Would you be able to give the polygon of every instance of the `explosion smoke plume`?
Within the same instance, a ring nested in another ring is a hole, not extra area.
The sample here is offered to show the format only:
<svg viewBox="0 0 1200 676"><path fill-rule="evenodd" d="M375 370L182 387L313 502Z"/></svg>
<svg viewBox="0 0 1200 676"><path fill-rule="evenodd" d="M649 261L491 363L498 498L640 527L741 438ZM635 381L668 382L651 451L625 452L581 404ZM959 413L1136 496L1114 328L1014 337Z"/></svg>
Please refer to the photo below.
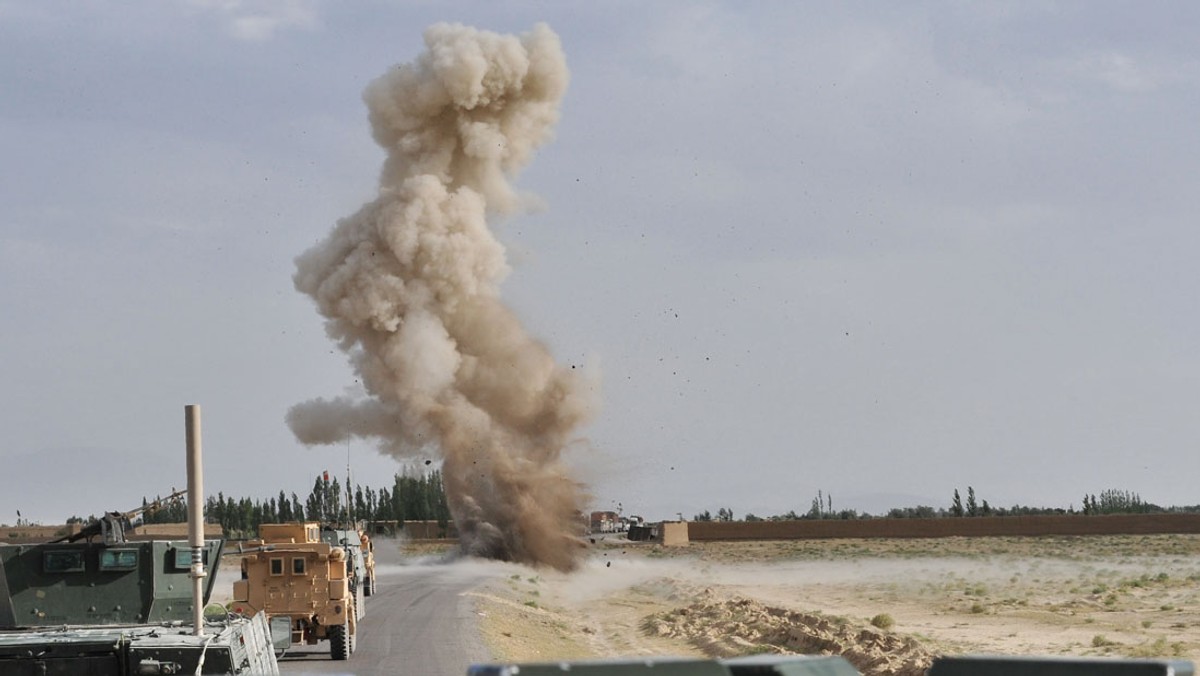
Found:
<svg viewBox="0 0 1200 676"><path fill-rule="evenodd" d="M543 345L530 337L499 296L498 285L508 271L504 249L487 227L487 216L512 214L524 204L508 181L551 134L569 77L559 39L545 24L519 38L439 23L424 32L427 50L413 63L395 67L369 85L364 95L375 140L387 151L377 198L337 224L326 240L297 257L296 288L312 297L326 320L327 332L349 356L371 398L314 400L293 406L286 419L297 438L307 444L333 444L353 436L379 439L380 449L401 458L440 450L447 498L465 549L474 554L572 570L580 553L575 536L587 496L561 465L561 453L593 409L589 384L556 363Z"/></svg>

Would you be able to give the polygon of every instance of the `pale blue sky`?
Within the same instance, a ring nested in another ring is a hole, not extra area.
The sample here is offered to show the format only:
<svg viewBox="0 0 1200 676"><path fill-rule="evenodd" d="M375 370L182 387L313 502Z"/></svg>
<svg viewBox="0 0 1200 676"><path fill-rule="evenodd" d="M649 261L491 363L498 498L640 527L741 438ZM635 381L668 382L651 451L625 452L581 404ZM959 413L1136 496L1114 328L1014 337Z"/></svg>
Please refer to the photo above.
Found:
<svg viewBox="0 0 1200 676"><path fill-rule="evenodd" d="M355 376L323 332L315 307L292 287L293 258L373 196L382 153L370 139L360 92L371 79L422 51L421 30L439 20L519 33L544 20L561 36L572 75L555 141L544 147L517 183L545 201L545 210L496 225L514 268L503 293L561 361L603 370L603 410L571 459L604 508L617 503L655 519L729 506L738 515L805 511L818 490L833 495L835 509L949 503L953 489L971 486L992 504L1079 505L1082 494L1125 488L1161 504L1195 504L1200 461L1198 273L1200 50L1193 36L1200 10L1191 3L728 3L249 2L0 2L0 464L0 523L22 515L46 522L129 506L183 484L183 405L203 405L208 490L266 498L281 489L305 495L323 468L344 475L347 449L305 449L282 421L289 405L353 388ZM357 481L381 486L399 466L358 442L350 448Z"/></svg>

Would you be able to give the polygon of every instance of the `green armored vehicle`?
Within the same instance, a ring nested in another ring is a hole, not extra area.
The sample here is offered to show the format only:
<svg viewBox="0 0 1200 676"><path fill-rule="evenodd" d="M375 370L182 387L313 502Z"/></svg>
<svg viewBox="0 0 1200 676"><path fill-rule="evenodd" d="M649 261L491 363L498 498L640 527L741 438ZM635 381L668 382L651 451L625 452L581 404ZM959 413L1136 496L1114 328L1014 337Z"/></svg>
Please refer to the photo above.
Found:
<svg viewBox="0 0 1200 676"><path fill-rule="evenodd" d="M220 617L220 621L205 622L204 635L194 635L191 569L193 554L187 541L128 541L124 535L129 523L124 514L112 513L75 536L51 543L0 545L0 675L73 674L125 676L148 674L278 674L278 669L266 617L249 619ZM209 571L204 581L203 604L210 597L223 548L223 540L206 540L201 554Z"/></svg>
<svg viewBox="0 0 1200 676"><path fill-rule="evenodd" d="M188 537L186 541L130 541L131 519L150 506L128 512L112 512L75 534L50 543L0 545L0 674L7 676L145 676L157 674L279 674L275 651L291 645L286 618L274 644L266 616L247 618L222 615L208 620L201 614L212 593L224 541L204 539L199 406L185 406L187 453Z"/></svg>

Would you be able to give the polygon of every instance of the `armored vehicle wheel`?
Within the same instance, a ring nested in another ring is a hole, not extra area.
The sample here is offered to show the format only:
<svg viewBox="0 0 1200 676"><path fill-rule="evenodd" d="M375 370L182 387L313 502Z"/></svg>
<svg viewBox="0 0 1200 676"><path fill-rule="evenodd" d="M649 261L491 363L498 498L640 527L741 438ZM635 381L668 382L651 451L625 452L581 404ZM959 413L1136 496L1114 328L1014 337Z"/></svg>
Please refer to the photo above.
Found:
<svg viewBox="0 0 1200 676"><path fill-rule="evenodd" d="M373 592L373 578L367 577L364 582L364 596L371 596Z"/></svg>
<svg viewBox="0 0 1200 676"><path fill-rule="evenodd" d="M353 648L352 642L354 636L350 633L349 622L348 618L342 624L329 627L328 634L330 642L330 649L331 659L339 661L346 660Z"/></svg>

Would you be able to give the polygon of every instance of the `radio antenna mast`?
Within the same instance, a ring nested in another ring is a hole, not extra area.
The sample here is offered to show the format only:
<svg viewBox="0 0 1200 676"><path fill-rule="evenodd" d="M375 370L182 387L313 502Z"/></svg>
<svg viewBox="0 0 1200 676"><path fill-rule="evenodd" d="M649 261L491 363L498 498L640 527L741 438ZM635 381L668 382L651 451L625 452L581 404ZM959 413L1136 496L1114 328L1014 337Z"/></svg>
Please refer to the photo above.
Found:
<svg viewBox="0 0 1200 676"><path fill-rule="evenodd" d="M348 529L352 527L353 523L351 505L353 498L353 492L351 486L350 440L348 436L347 441L347 451L346 468L347 472L346 487L347 498L346 505L346 518L347 522L344 527Z"/></svg>

